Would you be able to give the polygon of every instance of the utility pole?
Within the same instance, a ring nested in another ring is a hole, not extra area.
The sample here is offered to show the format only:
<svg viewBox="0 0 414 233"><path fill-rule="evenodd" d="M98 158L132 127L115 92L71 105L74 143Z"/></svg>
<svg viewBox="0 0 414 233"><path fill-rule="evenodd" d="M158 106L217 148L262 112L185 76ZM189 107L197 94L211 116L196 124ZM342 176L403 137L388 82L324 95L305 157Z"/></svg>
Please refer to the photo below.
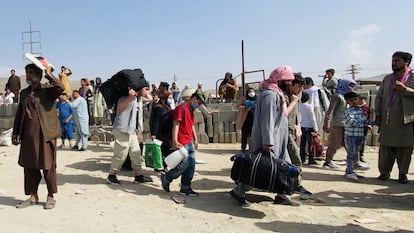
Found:
<svg viewBox="0 0 414 233"><path fill-rule="evenodd" d="M244 96L245 90L245 71L244 56L244 42L242 39L241 43L242 57L242 70L241 74L242 82L242 91L243 95L241 96Z"/></svg>
<svg viewBox="0 0 414 233"><path fill-rule="evenodd" d="M22 48L24 52L25 50L25 45L29 44L30 48L30 53L38 55L42 54L39 52L34 51L33 45L35 44L39 44L39 48L42 49L41 44L41 40L40 42L41 36L40 31L33 31L32 28L31 21L29 21L29 31L23 32L22 33ZM33 41L34 34L35 35L37 35L38 41ZM27 34L29 39L27 42Z"/></svg>
<svg viewBox="0 0 414 233"><path fill-rule="evenodd" d="M346 74L351 74L352 76L352 80L355 80L355 77L357 73L361 73L359 72L361 69L359 64L353 64L349 66L351 67L345 71L349 72Z"/></svg>

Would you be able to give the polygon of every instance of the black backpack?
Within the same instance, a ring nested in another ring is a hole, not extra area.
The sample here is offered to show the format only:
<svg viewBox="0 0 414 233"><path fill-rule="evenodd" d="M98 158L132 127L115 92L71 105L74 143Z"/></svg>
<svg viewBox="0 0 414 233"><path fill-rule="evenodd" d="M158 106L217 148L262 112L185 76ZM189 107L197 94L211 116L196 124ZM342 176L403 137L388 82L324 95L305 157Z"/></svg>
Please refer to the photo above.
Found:
<svg viewBox="0 0 414 233"><path fill-rule="evenodd" d="M158 139L164 142L170 142L173 140L172 139L173 117L175 109L171 110L169 110L163 113L162 114L159 119L159 127L157 135L157 139ZM184 103L176 107L178 108L182 108L183 114L184 117Z"/></svg>

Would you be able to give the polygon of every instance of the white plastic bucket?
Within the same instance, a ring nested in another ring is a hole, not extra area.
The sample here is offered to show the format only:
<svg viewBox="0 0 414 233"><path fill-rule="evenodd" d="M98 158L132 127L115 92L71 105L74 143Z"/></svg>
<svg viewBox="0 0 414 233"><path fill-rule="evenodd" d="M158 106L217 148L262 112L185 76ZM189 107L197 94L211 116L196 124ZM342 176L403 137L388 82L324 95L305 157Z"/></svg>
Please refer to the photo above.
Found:
<svg viewBox="0 0 414 233"><path fill-rule="evenodd" d="M175 168L187 155L188 157L188 152L185 147L181 147L181 148L168 155L164 160L168 167L171 169Z"/></svg>

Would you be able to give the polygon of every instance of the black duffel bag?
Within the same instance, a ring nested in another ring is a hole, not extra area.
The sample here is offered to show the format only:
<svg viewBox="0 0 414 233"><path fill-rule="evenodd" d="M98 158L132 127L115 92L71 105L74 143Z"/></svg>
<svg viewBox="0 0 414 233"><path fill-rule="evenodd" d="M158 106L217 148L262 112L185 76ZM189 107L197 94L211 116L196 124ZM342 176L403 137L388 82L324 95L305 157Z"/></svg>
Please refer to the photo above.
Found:
<svg viewBox="0 0 414 233"><path fill-rule="evenodd" d="M258 153L241 154L237 154L231 157L231 160L234 161L231 171L231 178L235 181L260 189L275 193L292 195L294 188L294 186L297 182L299 171L297 167L277 157L273 153L267 152L256 152Z"/></svg>
<svg viewBox="0 0 414 233"><path fill-rule="evenodd" d="M110 106L116 103L119 98L123 96L128 96L129 87L137 91L143 87L150 86L146 79L145 81L144 75L141 69L125 69L120 71L115 74L109 79L102 84L100 90L105 100L107 105Z"/></svg>

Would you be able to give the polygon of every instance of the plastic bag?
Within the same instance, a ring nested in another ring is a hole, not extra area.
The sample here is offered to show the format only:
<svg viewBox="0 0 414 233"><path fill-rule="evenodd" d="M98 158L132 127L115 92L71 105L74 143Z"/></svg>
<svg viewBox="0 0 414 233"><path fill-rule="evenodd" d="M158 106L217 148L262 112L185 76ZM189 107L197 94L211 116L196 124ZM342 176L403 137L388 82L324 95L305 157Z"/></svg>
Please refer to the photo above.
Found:
<svg viewBox="0 0 414 233"><path fill-rule="evenodd" d="M12 144L12 139L11 141L12 133L13 129L11 129L13 128L9 129L1 133L0 138L0 146L11 146Z"/></svg>
<svg viewBox="0 0 414 233"><path fill-rule="evenodd" d="M161 151L161 147L162 141L156 139L154 140L147 140L145 144L145 155L144 157L146 166L149 167L160 170L164 169L163 162L162 154Z"/></svg>

